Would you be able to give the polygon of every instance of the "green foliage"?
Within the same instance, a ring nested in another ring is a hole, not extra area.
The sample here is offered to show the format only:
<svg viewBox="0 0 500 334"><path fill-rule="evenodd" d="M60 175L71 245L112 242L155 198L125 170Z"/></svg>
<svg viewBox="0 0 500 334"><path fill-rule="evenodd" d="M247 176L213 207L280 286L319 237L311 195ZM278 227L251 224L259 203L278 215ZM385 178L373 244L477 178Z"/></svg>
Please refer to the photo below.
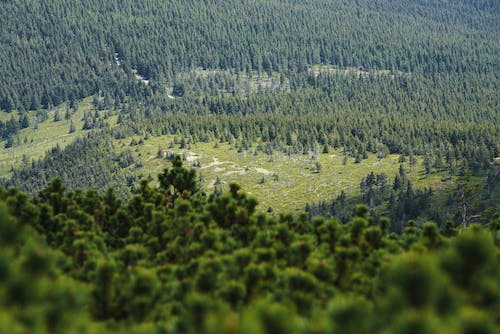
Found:
<svg viewBox="0 0 500 334"><path fill-rule="evenodd" d="M235 332L268 333L282 331L302 333L339 331L347 333L404 332L409 328L418 333L441 331L492 333L498 326L497 310L500 306L499 244L495 242L496 229L474 225L451 234L430 221L420 227L409 220L402 235L387 232L389 221L385 218L376 224L365 206L358 206L355 216L344 225L334 218L327 220L319 216L308 222L303 216L282 215L273 218L255 211L256 202L233 183L224 194L205 196L187 191L171 206L165 199L165 187L153 188L145 180L138 186L139 192L126 203L121 203L110 189L104 197L91 190L86 193L70 191L56 178L41 192L39 197L31 198L14 189L1 192L0 217L0 310L0 328L13 328L20 331L73 332L76 328L96 331L165 332ZM195 173L184 168L180 159L175 159L173 168L163 174L180 181L175 189L194 184Z"/></svg>
<svg viewBox="0 0 500 334"><path fill-rule="evenodd" d="M158 176L159 181L161 189L166 193L170 195L173 201L180 196L188 196L197 192L198 188L195 177L195 169L186 169L182 167L182 161L180 156L176 155L172 162L172 169L165 169L163 173Z"/></svg>
<svg viewBox="0 0 500 334"><path fill-rule="evenodd" d="M19 333L64 333L82 331L94 331L98 334L102 330L101 326L92 322L86 310L88 303L88 287L64 274L60 264L65 261L65 257L57 250L49 248L44 241L42 236L35 232L31 225L9 215L5 203L0 203L0 234L2 238L0 245L0 314L0 332Z"/></svg>
<svg viewBox="0 0 500 334"><path fill-rule="evenodd" d="M255 71L269 76L278 71L282 74L274 76L275 86L286 84L284 74L305 71L308 66L321 64L347 68L361 77L372 69L392 73L406 72L431 74L440 73L498 73L495 42L498 32L495 3L490 1L472 2L460 1L443 3L436 1L417 2L405 0L399 6L385 0L375 7L368 1L353 2L344 0L326 1L273 1L262 4L241 0L225 3L174 0L167 3L152 3L146 6L130 1L115 1L85 0L77 4L64 0L46 2L22 1L3 1L4 11L10 13L0 24L1 37L0 58L5 60L0 68L0 109L28 110L57 105L61 102L94 95L96 109L112 106L126 95L137 97L150 95L152 91L162 91L160 84L176 82L174 95L182 96L176 73L200 68L207 70L231 70L238 73ZM231 92L230 77L220 76L210 82L205 91L227 81L224 91Z"/></svg>
<svg viewBox="0 0 500 334"><path fill-rule="evenodd" d="M498 4L494 1L368 1L328 0L280 1L107 1L3 1L0 28L0 165L3 187L18 186L31 196L15 188L0 189L0 333L89 333L112 332L147 333L496 333L500 327L500 261L499 170L495 160L500 154L498 80ZM182 166L183 158L172 151L151 152L148 147L166 147L180 149L189 163L201 169L237 163L211 155L199 160L192 148L199 144L231 150L248 165L231 171L241 180L256 170L251 196L220 174L214 175L213 194L195 171ZM256 208L266 189L271 197L293 197L295 207L274 206L264 213ZM294 187L286 165L298 166L302 186ZM257 156L279 166L273 171L253 166ZM318 199L303 212L290 213L306 202L306 192ZM374 171L362 178L351 175L370 166ZM323 182L326 178L338 180L338 190ZM395 172L392 184L385 171ZM173 165L163 170L166 157ZM342 160L342 169L330 165ZM360 190L351 188L355 178Z"/></svg>

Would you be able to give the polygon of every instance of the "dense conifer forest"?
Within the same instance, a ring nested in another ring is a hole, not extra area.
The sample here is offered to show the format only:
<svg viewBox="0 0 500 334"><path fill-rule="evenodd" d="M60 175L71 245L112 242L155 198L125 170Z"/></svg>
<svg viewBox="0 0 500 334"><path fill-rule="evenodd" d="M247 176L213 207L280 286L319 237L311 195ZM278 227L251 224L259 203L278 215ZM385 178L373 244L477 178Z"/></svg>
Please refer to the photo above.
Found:
<svg viewBox="0 0 500 334"><path fill-rule="evenodd" d="M267 0L200 1L116 0L4 0L0 5L0 333L497 333L500 327L500 108L500 6L497 0Z"/></svg>
<svg viewBox="0 0 500 334"><path fill-rule="evenodd" d="M87 0L76 3L67 0L37 1L2 1L3 16L1 26L0 108L25 110L58 104L64 101L88 96L102 90L113 96L140 95L134 86L133 70L157 84L175 80L176 73L193 68L293 72L299 72L314 64L331 64L343 67L357 67L407 72L429 75L440 73L481 76L487 74L498 76L498 41L499 7L495 0L463 1L377 1L317 0L295 1L256 1L240 0L228 2L214 1L115 1Z"/></svg>

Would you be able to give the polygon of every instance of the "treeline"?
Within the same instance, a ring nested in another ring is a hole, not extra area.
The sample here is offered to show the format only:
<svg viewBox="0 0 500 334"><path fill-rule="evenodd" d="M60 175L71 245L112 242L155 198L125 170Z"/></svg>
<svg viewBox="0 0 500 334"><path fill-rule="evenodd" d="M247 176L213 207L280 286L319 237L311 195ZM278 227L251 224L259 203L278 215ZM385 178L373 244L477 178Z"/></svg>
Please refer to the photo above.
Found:
<svg viewBox="0 0 500 334"><path fill-rule="evenodd" d="M441 227L460 224L466 226L475 223L486 224L500 209L500 168L499 164L492 164L486 171L485 182L478 182L478 178L474 179L468 170L466 165L461 166L456 179L446 190L434 190L429 187L424 189L416 189L410 181L401 163L399 171L391 181L385 173L377 173L371 172L362 179L359 185L360 196L347 195L343 190L334 200L323 200L306 204L305 211L311 216L336 217L342 222L348 222L356 204L363 203L368 207L370 215L379 218L385 216L392 220L391 231L398 233L402 232L406 223L410 220L422 223L431 219Z"/></svg>
<svg viewBox="0 0 500 334"><path fill-rule="evenodd" d="M358 206L347 224L342 224L336 219L297 217L285 214L276 217L255 212L257 202L233 184L221 196L199 192L194 171L183 168L180 157L175 157L171 166L158 176L159 188L153 187L146 181L139 183L137 194L127 202L120 202L112 188L101 195L95 190L67 190L59 179L52 180L38 195L31 197L13 188L0 191L0 294L0 330L9 332L66 333L80 332L179 333L331 333L405 333L410 329L423 333L495 333L499 326L500 291L497 283L500 279L500 219L497 214L486 227L476 225L461 229L449 224L440 229L430 221L418 227L414 222L407 222L401 234L390 233L390 219L373 219L367 206Z"/></svg>
<svg viewBox="0 0 500 334"><path fill-rule="evenodd" d="M132 166L137 162L135 157L129 150L121 153L117 153L111 141L106 138L103 133L92 132L74 141L64 149L57 146L47 152L45 157L36 161L23 157L25 161L20 169L13 169L9 178L0 181L1 186L7 187L15 185L32 194L38 193L53 177L59 177L72 189L81 188L85 189L92 188L98 189L101 193L111 186L123 198L129 197L133 187L138 180L138 176L128 171L127 167Z"/></svg>
<svg viewBox="0 0 500 334"><path fill-rule="evenodd" d="M19 130L26 128L30 126L28 115L24 114L18 119L11 116L9 120L3 121L0 120L0 138L6 141L4 145L5 148L9 148L13 146L13 142L16 135L18 134Z"/></svg>
<svg viewBox="0 0 500 334"><path fill-rule="evenodd" d="M125 169L131 175L128 182L115 182L110 180L123 180L123 168L133 164L118 163L112 144L114 140L136 137L146 139L151 136L174 135L174 141L165 142L163 148L174 146L185 148L197 142L227 142L238 150L258 154L272 154L277 151L287 154L321 154L333 149L342 149L345 160L353 158L355 162L360 162L373 152L380 160L391 153L400 154L403 159L416 163L416 156L423 156L424 171L429 174L439 171L455 176L463 167L475 174L480 174L489 169L493 160L500 155L500 100L496 93L495 80L476 80L474 76L469 77L449 75L436 76L432 79L416 75L372 75L360 78L355 74L322 74L318 76L312 74L294 77L297 88L289 92L256 94L247 96L220 95L214 96L188 96L172 99L161 93L115 105L104 93L94 96L95 112L86 112L85 128L97 128L95 134L61 151L56 149L57 159L52 152L40 163L26 164L22 170L14 171L8 184L20 186L24 190L35 194L54 176L60 175L69 186L78 185L103 189L107 187L127 183L132 186L142 175L137 175L134 168ZM118 126L106 127L105 118L109 111L97 111L106 107L117 108L111 112L118 114ZM106 170L98 183L81 182L81 178L93 180L98 169ZM93 167L81 168L73 173L66 172L87 162Z"/></svg>
<svg viewBox="0 0 500 334"><path fill-rule="evenodd" d="M361 159L369 152L379 153L381 157L389 153L427 156L427 160L456 161L466 160L470 168L478 170L487 168L500 151L500 120L497 111L500 106L500 100L495 93L495 77L486 80L450 75L436 76L432 79L420 76L395 76L380 75L360 78L356 75L335 75L323 74L319 76L309 75L296 77L297 89L291 92L252 95L245 97L227 95L212 97L187 96L181 99L172 100L163 96L152 96L139 108L132 104L120 114L121 126L112 130L116 138L134 135L158 135L171 134L186 138L187 142L208 141L222 141L232 143L245 150L258 141L274 150L294 153L321 152L325 146L345 149L349 155Z"/></svg>
<svg viewBox="0 0 500 334"><path fill-rule="evenodd" d="M36 1L2 1L2 11L6 14L0 24L0 110L25 110L59 104L64 101L85 97L102 91L110 91L112 96L141 96L167 82L174 82L178 73L200 67L204 69L230 69L241 72L250 71L290 73L303 72L313 64L331 64L336 66L409 72L430 75L438 73L475 74L498 73L498 8L494 1L391 1L353 1L342 0L272 1L260 2L241 0L228 3L212 1L158 1L152 2L87 0L76 3L66 0ZM150 86L143 85L135 80L135 72L152 81Z"/></svg>

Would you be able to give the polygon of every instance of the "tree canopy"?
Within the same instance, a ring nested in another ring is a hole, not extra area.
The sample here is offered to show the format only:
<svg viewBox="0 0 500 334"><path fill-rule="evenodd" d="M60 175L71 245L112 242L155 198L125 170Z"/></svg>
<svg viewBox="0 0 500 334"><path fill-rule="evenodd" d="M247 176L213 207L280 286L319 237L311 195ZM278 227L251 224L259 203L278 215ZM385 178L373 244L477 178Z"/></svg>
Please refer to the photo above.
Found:
<svg viewBox="0 0 500 334"><path fill-rule="evenodd" d="M278 217L255 212L256 201L233 184L227 193L206 195L199 192L186 192L171 205L163 187L156 188L143 181L136 196L123 204L111 189L102 196L92 189L85 192L66 189L56 178L37 196L32 198L14 188L0 191L0 311L0 328L7 331L52 333L127 331L132 333L221 332L273 333L280 332L308 333L338 331L352 333L405 332L410 328L426 333L441 331L494 333L498 326L498 309L500 301L499 239L500 218L498 214L485 228L479 225L462 228L447 224L440 228L432 221L419 226L411 221L407 222L401 234L390 233L390 219L374 220L366 206L358 206L347 224L342 224L335 218L330 218L282 215ZM175 159L173 168L166 172L188 179L190 174Z"/></svg>

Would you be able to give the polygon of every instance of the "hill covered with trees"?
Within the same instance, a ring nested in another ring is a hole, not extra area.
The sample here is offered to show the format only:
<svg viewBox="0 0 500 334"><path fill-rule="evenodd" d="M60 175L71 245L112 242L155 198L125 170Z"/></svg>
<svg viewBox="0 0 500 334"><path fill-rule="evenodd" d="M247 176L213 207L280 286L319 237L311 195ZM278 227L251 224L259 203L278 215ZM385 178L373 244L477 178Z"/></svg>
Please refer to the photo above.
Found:
<svg viewBox="0 0 500 334"><path fill-rule="evenodd" d="M255 1L241 0L228 2L212 1L117 1L87 0L76 3L66 0L36 1L2 1L2 11L6 13L0 25L0 109L28 110L85 97L102 91L116 99L123 99L124 95L139 96L145 94L135 81L134 72L152 81L149 89L154 90L166 82L174 82L178 73L195 68L246 71L276 71L282 73L302 72L314 64L330 64L338 66L408 72L428 75L447 73L466 75L494 74L498 79L498 26L499 8L494 0L466 1L374 1L318 0L296 1Z"/></svg>

